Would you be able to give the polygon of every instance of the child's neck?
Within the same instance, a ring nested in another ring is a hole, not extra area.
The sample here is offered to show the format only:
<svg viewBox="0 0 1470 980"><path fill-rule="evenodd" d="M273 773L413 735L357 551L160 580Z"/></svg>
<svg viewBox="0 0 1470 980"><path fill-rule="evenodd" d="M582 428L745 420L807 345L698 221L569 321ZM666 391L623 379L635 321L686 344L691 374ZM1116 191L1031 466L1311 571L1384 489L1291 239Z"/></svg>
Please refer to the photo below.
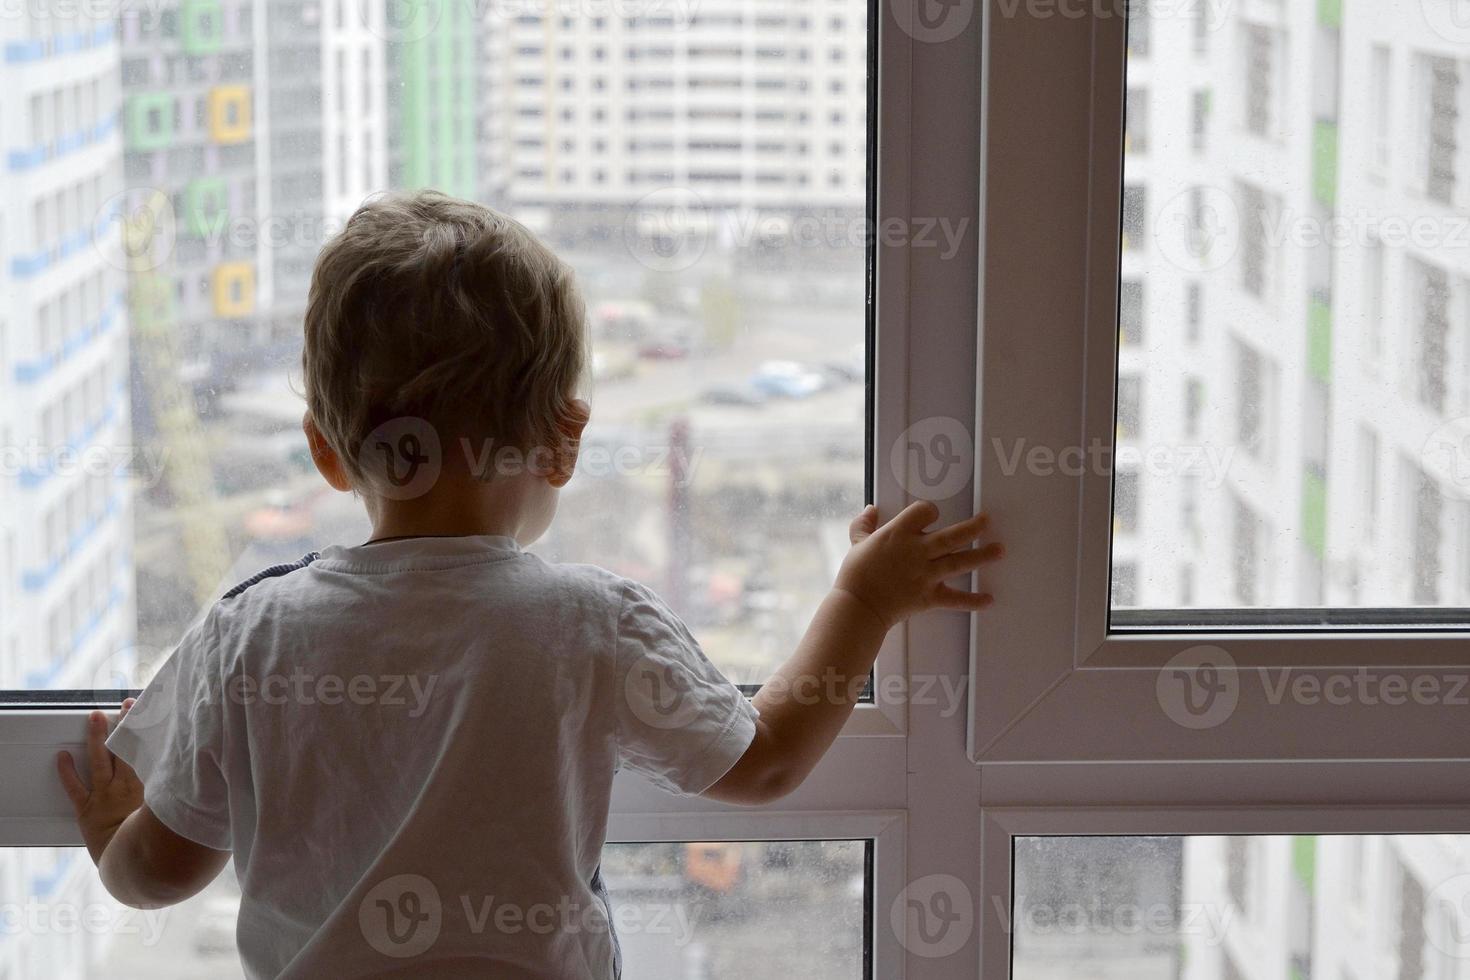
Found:
<svg viewBox="0 0 1470 980"><path fill-rule="evenodd" d="M391 538L502 535L527 543L540 533L535 528L535 488L523 485L520 480L496 480L493 485L471 479L446 478L441 478L430 492L408 500L395 500L380 496L364 497L372 523L371 541Z"/></svg>

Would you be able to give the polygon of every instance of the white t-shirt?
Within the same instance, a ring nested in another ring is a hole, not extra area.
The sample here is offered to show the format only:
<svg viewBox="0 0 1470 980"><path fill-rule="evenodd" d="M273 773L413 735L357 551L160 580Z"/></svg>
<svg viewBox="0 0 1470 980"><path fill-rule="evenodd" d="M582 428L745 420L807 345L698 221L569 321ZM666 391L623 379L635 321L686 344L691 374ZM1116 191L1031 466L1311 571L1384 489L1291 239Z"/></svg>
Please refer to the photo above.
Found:
<svg viewBox="0 0 1470 980"><path fill-rule="evenodd" d="M680 620L647 588L593 566L548 563L503 536L410 539L327 549L314 560L271 569L227 594L187 634L107 744L142 777L148 806L172 831L209 847L231 851L243 894L236 935L245 970L251 978L269 977L611 978L621 970L599 869L614 771L621 765L641 771L672 793L699 794L732 768L754 737L755 710L706 658Z"/></svg>

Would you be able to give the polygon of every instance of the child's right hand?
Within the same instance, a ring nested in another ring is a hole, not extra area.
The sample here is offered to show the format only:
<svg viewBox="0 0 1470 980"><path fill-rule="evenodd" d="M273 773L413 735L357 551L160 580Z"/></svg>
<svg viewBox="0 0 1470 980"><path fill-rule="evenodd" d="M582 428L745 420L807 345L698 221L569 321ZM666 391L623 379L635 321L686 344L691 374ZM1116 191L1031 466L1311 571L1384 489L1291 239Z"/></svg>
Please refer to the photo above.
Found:
<svg viewBox="0 0 1470 980"><path fill-rule="evenodd" d="M972 545L987 531L988 519L984 513L930 533L924 530L940 517L938 507L930 501L916 501L880 528L877 508L869 504L850 526L851 549L841 566L834 588L850 594L873 612L887 630L919 612L939 608L979 612L993 603L992 594L966 591L946 585L946 581L969 573L1004 556L1004 546L996 541L979 548Z"/></svg>

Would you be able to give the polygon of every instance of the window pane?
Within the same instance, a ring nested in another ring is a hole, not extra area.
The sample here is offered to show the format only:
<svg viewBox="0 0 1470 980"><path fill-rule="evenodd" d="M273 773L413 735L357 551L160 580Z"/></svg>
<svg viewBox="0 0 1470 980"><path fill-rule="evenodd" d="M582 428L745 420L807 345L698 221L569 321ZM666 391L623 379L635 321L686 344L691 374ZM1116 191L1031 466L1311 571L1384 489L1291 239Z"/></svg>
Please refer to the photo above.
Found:
<svg viewBox="0 0 1470 980"><path fill-rule="evenodd" d="M664 843L607 845L603 866L624 959L624 976L650 980L728 980L786 972L814 980L859 980L864 977L868 841L804 841L800 842ZM140 912L118 906L102 890L90 861L81 849L0 849L0 980L46 977L50 980L239 980L243 975L235 949L235 924L241 892L229 868L202 895L171 909Z"/></svg>
<svg viewBox="0 0 1470 980"><path fill-rule="evenodd" d="M820 15L729 0L639 8L479 7L473 4L241 4L195 1L152 7L78 8L61 17L34 3L12 18L0 80L7 94L0 330L0 689L82 689L141 685L134 663L151 662L210 599L259 569L331 543L360 543L369 530L358 502L323 490L300 432L300 322L316 251L370 192L431 187L512 211L577 269L594 338L593 421L555 527L537 548L555 558L599 563L658 588L736 681L755 682L792 647L842 556L844 526L865 499L868 7L859 0L825 2Z"/></svg>
<svg viewBox="0 0 1470 980"><path fill-rule="evenodd" d="M1445 835L1363 836L1128 837L1045 837L1017 839L1015 846L1013 973L1016 980L1257 980L1315 977L1373 980L1386 977L1452 980L1470 975L1470 837Z"/></svg>
<svg viewBox="0 0 1470 980"><path fill-rule="evenodd" d="M1382 624L1470 621L1470 312L1470 166L1466 78L1470 76L1470 36L1442 4L1395 0L1363 5L1302 1L1270 4L1130 4L1120 268L1113 626Z"/></svg>

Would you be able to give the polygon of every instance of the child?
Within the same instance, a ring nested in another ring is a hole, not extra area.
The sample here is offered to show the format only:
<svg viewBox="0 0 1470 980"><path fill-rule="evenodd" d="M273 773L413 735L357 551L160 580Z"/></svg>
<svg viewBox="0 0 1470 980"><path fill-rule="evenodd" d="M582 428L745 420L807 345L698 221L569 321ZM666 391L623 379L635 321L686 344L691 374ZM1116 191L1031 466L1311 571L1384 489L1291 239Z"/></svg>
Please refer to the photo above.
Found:
<svg viewBox="0 0 1470 980"><path fill-rule="evenodd" d="M614 770L629 766L669 791L751 806L791 793L817 764L849 717L887 631L925 609L982 610L991 599L943 584L1001 556L1002 546L972 547L987 525L983 515L928 534L936 507L916 502L883 526L870 505L851 524L852 548L797 650L750 702L713 667L679 619L648 588L592 566L549 563L523 550L546 531L574 465L589 406L576 397L588 360L583 311L569 269L514 220L477 205L428 192L366 203L318 258L304 324L305 432L319 472L333 488L360 494L372 522L371 540L270 568L230 591L194 626L136 702L125 703L112 736L101 712L88 719L88 784L63 752L57 766L104 884L117 900L140 909L171 905L200 892L232 855L242 892L236 938L249 977L612 978L621 968L599 869Z"/></svg>

